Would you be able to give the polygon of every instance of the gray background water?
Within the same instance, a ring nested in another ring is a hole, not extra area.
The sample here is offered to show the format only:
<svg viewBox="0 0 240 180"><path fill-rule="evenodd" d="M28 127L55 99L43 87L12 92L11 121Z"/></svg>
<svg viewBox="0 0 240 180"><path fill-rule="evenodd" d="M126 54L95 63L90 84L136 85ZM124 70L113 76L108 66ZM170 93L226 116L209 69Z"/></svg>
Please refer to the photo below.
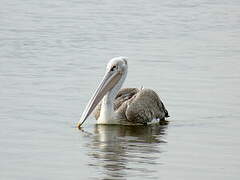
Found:
<svg viewBox="0 0 240 180"><path fill-rule="evenodd" d="M69 0L38 1L34 0L1 0L0 5L0 163L0 179L95 179L238 179L240 175L240 143L239 139L240 119L239 111L240 101L240 0L176 0L170 1L154 0L122 1L94 0L87 1ZM159 93L171 116L169 126L141 128L95 126L95 121L92 117L85 123L85 133L73 128L104 72L106 64L110 58L121 55L129 57L129 72L124 87L150 87Z"/></svg>

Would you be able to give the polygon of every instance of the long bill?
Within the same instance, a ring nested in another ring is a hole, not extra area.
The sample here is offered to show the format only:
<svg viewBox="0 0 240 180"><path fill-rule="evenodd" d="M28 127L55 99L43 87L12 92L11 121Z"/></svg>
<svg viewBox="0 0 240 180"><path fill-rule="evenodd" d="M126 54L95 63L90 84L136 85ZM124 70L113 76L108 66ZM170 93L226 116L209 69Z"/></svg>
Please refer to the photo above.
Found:
<svg viewBox="0 0 240 180"><path fill-rule="evenodd" d="M80 119L77 125L78 128L80 128L85 121L95 108L102 99L106 93L114 87L118 82L121 78L122 74L119 72L110 72L112 71L108 72L104 75L103 79L99 85L97 89L94 93L90 100L89 101L85 109L82 114Z"/></svg>

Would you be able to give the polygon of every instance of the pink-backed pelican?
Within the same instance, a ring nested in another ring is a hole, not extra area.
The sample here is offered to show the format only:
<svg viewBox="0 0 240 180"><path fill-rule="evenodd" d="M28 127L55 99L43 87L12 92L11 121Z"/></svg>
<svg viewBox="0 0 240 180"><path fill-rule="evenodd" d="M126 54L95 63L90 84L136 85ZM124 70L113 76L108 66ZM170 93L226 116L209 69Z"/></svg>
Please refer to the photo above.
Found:
<svg viewBox="0 0 240 180"><path fill-rule="evenodd" d="M80 120L77 125L79 129L81 126L98 104L98 106L95 111L95 117L97 120L97 124L126 124L130 125L141 124L147 124L157 120L160 122L165 120L166 117L169 117L168 112L156 92L150 89L124 88L120 90L125 79L127 75L128 66L126 57L118 57L111 59L106 68L106 72L102 80L97 89L88 103L84 111L81 116ZM100 104L99 102L102 100Z"/></svg>

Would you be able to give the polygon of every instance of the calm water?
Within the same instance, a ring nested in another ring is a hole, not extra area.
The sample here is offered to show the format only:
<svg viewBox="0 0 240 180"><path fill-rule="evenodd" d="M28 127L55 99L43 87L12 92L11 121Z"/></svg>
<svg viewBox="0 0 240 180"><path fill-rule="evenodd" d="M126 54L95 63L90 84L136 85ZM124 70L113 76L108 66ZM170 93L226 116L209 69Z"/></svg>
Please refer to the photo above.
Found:
<svg viewBox="0 0 240 180"><path fill-rule="evenodd" d="M8 180L45 179L73 180L78 179L156 179L238 179L240 175L240 140L240 36L240 0L186 0L161 1L157 0L120 1L92 0L88 1L68 0L39 1L1 0L0 5L0 126L0 179ZM151 88L158 92L170 113L170 122L167 126L146 127L96 126L93 117L89 118L85 125L84 132L78 130L74 127L89 98L104 74L105 66L109 59L119 55L129 57L129 72L124 87L143 87Z"/></svg>

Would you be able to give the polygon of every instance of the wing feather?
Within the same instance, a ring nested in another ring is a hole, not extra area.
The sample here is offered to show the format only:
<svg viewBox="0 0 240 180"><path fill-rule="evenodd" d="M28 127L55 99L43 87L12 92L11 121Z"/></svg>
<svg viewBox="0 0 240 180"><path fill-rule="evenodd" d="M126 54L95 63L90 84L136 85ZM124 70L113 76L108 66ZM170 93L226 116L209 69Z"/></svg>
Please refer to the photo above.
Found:
<svg viewBox="0 0 240 180"><path fill-rule="evenodd" d="M143 89L138 92L135 96L131 98L127 104L126 112L125 112L127 120L133 123L137 123L146 124L154 119L165 120L165 117L169 117L168 112L157 94L157 93L150 89Z"/></svg>

